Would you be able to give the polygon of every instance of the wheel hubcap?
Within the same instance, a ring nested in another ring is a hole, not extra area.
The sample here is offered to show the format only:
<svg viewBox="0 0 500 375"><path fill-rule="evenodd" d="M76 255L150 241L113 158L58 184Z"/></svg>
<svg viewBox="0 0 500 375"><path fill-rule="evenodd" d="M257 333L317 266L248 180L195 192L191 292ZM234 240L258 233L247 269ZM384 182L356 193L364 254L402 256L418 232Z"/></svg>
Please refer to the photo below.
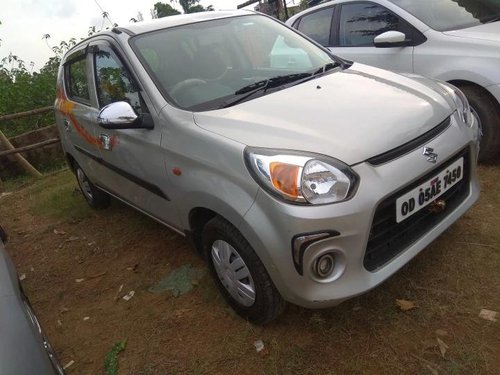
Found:
<svg viewBox="0 0 500 375"><path fill-rule="evenodd" d="M211 255L214 267L219 278L222 284L234 299L241 304L247 307L251 306L255 301L255 287L253 279L246 264L236 250L228 243L222 240L216 240L212 246Z"/></svg>
<svg viewBox="0 0 500 375"><path fill-rule="evenodd" d="M92 200L93 198L92 192L90 186L88 178L86 176L83 171L79 168L78 170L77 168L77 179L83 193L88 200Z"/></svg>

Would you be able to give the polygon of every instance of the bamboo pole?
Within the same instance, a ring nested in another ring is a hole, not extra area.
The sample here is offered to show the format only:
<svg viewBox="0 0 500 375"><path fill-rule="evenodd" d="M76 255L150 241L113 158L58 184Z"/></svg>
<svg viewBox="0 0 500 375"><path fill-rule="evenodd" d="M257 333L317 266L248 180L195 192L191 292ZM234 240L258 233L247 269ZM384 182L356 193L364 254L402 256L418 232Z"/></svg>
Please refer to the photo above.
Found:
<svg viewBox="0 0 500 375"><path fill-rule="evenodd" d="M6 121L10 120L17 119L43 113L49 112L54 110L54 106L49 106L41 108L40 108L28 111L10 114L0 116L0 122L2 121Z"/></svg>
<svg viewBox="0 0 500 375"><path fill-rule="evenodd" d="M52 106L45 107L28 111L17 113L0 116L0 122L5 121L11 120L43 113L50 112L55 108ZM42 174L27 161L23 156L18 153L11 152L16 160L22 167L27 173L34 177L42 177ZM8 152L16 149L14 147L0 129L0 143L4 144Z"/></svg>
<svg viewBox="0 0 500 375"><path fill-rule="evenodd" d="M22 147L17 148L12 150L2 151L0 151L0 157L19 153L40 148L53 144L60 142L59 138L55 138L47 140L38 143Z"/></svg>
<svg viewBox="0 0 500 375"><path fill-rule="evenodd" d="M42 177L42 174L27 161L23 156L18 153L17 153L12 156L16 159L16 160L22 167L27 173L34 177ZM1 130L0 131L0 142L3 143L7 150L15 150L15 148L10 142L6 136L5 136Z"/></svg>

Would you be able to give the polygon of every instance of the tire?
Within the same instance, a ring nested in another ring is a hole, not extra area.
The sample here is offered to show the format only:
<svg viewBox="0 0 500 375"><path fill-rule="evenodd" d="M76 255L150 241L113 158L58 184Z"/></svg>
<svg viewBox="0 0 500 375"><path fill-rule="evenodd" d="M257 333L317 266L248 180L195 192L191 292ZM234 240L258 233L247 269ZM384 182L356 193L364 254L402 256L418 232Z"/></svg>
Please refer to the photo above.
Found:
<svg viewBox="0 0 500 375"><path fill-rule="evenodd" d="M480 145L479 158L479 162L486 162L490 161L499 155L500 141L500 112L498 109L498 104L493 101L482 89L469 85L461 85L459 87L465 94L469 102L474 115L478 117L480 121L480 127L483 133Z"/></svg>
<svg viewBox="0 0 500 375"><path fill-rule="evenodd" d="M2 227L0 225L0 240L4 243L6 243L8 239L8 237L6 233Z"/></svg>
<svg viewBox="0 0 500 375"><path fill-rule="evenodd" d="M109 194L101 190L92 183L88 178L80 166L76 165L75 169L75 173L78 184L81 191L88 204L95 209L104 209L110 206L111 200Z"/></svg>
<svg viewBox="0 0 500 375"><path fill-rule="evenodd" d="M256 324L266 324L277 318L284 310L286 303L280 295L261 261L250 245L236 228L222 218L217 216L209 221L204 228L202 236L204 250L210 271L221 293L229 305L241 316ZM238 288L230 288L238 284ZM224 267L226 272L221 274ZM236 278L237 283L233 283Z"/></svg>

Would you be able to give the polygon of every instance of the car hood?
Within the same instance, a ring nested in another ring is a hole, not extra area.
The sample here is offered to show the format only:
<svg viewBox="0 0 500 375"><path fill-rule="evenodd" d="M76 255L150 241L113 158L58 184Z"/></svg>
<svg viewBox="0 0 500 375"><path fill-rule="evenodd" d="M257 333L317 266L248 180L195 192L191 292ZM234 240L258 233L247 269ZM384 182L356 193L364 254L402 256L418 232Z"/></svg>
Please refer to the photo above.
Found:
<svg viewBox="0 0 500 375"><path fill-rule="evenodd" d="M307 151L331 156L351 165L360 162L406 143L433 128L449 116L452 112L452 106L439 91L443 89L435 82L427 79L405 76L360 64L354 64L351 68L331 74L224 109L194 113L194 120L200 127L249 146Z"/></svg>
<svg viewBox="0 0 500 375"><path fill-rule="evenodd" d="M480 25L464 29L444 32L444 34L457 37L468 38L479 40L491 41L495 42L500 43L500 21Z"/></svg>

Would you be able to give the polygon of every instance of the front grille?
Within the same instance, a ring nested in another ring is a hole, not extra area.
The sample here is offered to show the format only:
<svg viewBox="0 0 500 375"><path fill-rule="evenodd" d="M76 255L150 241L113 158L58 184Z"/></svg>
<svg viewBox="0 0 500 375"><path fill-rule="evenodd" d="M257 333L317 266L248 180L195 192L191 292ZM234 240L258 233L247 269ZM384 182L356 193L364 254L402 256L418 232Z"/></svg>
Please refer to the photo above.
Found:
<svg viewBox="0 0 500 375"><path fill-rule="evenodd" d="M364 259L364 265L367 270L373 271L382 266L415 242L452 212L469 194L470 165L469 156L469 148L452 157L449 161L430 172L420 179L382 201L377 208L374 216ZM464 175L462 180L447 191L439 199L446 201L446 207L441 213L431 213L425 207L400 223L396 223L396 202L397 198L410 191L434 176L461 157L464 157Z"/></svg>
<svg viewBox="0 0 500 375"><path fill-rule="evenodd" d="M376 166L386 163L402 156L406 154L427 143L441 134L450 126L451 122L451 117L449 117L429 131L418 137L402 145L383 153L370 158L366 161L369 163Z"/></svg>

